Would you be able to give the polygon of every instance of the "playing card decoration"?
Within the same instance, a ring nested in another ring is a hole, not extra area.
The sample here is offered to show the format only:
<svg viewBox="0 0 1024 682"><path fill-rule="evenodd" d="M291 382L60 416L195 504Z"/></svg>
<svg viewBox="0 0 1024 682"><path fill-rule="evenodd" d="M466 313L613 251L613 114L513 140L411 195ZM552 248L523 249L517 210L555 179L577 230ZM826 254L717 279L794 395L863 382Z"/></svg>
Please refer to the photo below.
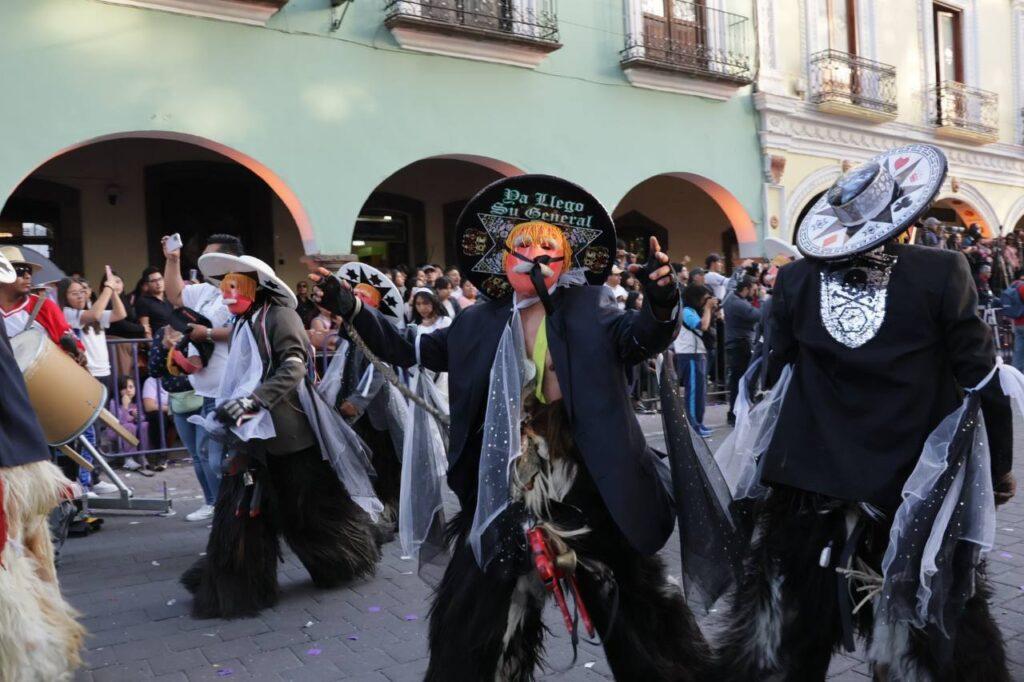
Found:
<svg viewBox="0 0 1024 682"><path fill-rule="evenodd" d="M947 162L942 150L930 145L914 144L890 150L855 168L841 177L810 209L798 229L796 247L807 257L828 260L842 259L874 248L905 231L928 208L940 189L947 172Z"/></svg>

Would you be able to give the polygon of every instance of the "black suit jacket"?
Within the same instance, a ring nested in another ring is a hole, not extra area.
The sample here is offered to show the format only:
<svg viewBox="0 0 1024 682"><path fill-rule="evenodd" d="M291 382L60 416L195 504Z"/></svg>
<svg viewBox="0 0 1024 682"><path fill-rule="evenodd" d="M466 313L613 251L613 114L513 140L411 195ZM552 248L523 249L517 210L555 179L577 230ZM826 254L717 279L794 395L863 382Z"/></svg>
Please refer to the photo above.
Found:
<svg viewBox="0 0 1024 682"><path fill-rule="evenodd" d="M892 244L886 250L898 257L889 281L886 316L876 336L855 350L836 342L822 326L819 300L821 263L807 259L782 267L773 289L770 375L775 376L784 364L795 363L794 373L764 465L764 479L842 499L871 502L891 512L899 504L901 488L917 462L925 439L938 423L960 405L963 389L975 386L990 372L996 362L990 331L977 314L977 298L966 259L960 253L916 246ZM1011 411L995 380L981 394L996 481L1011 468Z"/></svg>
<svg viewBox="0 0 1024 682"><path fill-rule="evenodd" d="M609 302L601 287L583 286L558 289L553 295L554 312L548 322L549 347L575 441L609 511L626 538L640 553L653 554L665 544L673 529L674 519L669 497L655 469L655 453L648 447L630 402L623 369L668 348L679 321L658 322L647 305L642 311L622 311ZM511 316L510 302L479 302L463 311L449 327L420 338L420 363L430 370L448 372L451 415L448 481L466 511L475 508L479 460L490 373L499 340ZM386 361L403 368L416 364L415 344L372 310L365 307L352 321L367 344Z"/></svg>
<svg viewBox="0 0 1024 682"><path fill-rule="evenodd" d="M4 325L0 323L0 385L3 391L3 397L0 401L0 467L11 467L47 459L50 455L48 446L34 410L29 402L26 385L13 353Z"/></svg>

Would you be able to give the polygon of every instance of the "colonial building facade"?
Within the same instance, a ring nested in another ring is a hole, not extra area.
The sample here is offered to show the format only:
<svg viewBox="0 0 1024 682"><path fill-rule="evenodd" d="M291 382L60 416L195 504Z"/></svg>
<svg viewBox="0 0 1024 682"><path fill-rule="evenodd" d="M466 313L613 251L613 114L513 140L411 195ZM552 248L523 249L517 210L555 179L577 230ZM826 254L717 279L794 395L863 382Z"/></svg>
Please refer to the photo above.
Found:
<svg viewBox="0 0 1024 682"><path fill-rule="evenodd" d="M225 231L241 234L253 254L272 262L292 281L303 276L310 261L331 262L354 255L381 265L450 261L453 224L466 200L495 178L522 172L552 173L574 180L594 192L615 215L628 248L640 249L647 234L659 234L674 256L701 258L710 250L759 254L762 234L761 159L751 95L757 57L752 0L412 0L4 0L0 8L0 85L6 95L0 122L6 133L0 163L0 241L26 244L49 253L65 270L96 276L108 262L130 279L146 265L160 262L159 236L179 231L193 261L206 234Z"/></svg>
<svg viewBox="0 0 1024 682"><path fill-rule="evenodd" d="M760 69L755 104L758 111L763 159L765 234L790 242L805 210L844 170L884 149L910 142L938 144L949 157L950 172L932 214L951 227L977 224L990 236L1024 225L1024 118L1024 0L761 0L758 4Z"/></svg>

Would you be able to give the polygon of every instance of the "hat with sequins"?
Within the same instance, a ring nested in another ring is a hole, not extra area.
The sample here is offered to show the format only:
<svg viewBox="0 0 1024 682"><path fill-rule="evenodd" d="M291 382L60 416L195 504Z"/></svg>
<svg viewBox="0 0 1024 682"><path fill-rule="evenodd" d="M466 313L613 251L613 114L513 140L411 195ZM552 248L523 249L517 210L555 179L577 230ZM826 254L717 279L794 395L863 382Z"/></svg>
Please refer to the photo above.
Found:
<svg viewBox="0 0 1024 682"><path fill-rule="evenodd" d="M930 205L938 193L947 174L947 161L943 152L933 145L912 144L887 151L852 169L837 180L810 209L798 228L796 246L805 257L823 260L838 260L871 250L895 237L910 227Z"/></svg>

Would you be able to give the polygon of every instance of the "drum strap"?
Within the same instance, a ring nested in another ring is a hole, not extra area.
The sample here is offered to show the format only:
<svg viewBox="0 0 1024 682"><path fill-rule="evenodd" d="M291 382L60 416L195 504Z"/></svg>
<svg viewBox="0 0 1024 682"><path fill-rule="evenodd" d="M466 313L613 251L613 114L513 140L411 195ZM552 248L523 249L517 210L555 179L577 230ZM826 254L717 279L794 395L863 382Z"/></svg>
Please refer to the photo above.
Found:
<svg viewBox="0 0 1024 682"><path fill-rule="evenodd" d="M37 300L29 316L24 328L29 329L33 324L41 311L46 299L44 295L40 294L37 296Z"/></svg>

